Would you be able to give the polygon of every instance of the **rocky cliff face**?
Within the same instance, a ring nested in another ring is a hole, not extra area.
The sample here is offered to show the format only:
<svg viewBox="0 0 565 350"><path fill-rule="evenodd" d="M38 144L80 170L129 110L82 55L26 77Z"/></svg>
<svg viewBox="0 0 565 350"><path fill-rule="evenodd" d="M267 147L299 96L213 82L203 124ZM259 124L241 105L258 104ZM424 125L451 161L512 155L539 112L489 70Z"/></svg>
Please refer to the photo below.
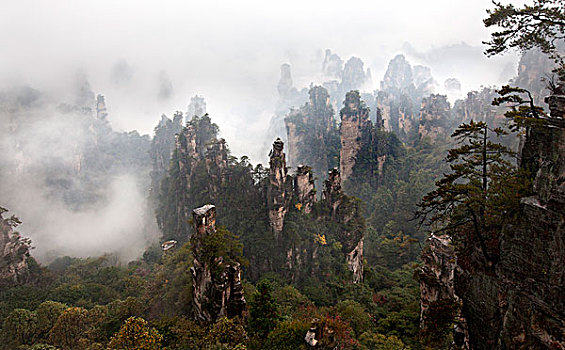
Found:
<svg viewBox="0 0 565 350"><path fill-rule="evenodd" d="M224 141L216 139L218 128L207 115L200 117L193 117L176 137L174 150L169 171L170 176L164 179L160 189L160 206L157 211L157 222L166 239L174 239L180 242L186 241L186 235L190 230L188 224L194 204L202 200L192 188L194 182L200 186L205 182L206 200L214 200L224 179L225 168L227 167L227 149ZM178 114L175 118L176 123L182 121L182 114ZM197 191L203 191L200 187ZM173 122L172 128L176 127Z"/></svg>
<svg viewBox="0 0 565 350"><path fill-rule="evenodd" d="M341 228L338 234L338 239L342 245L342 250L345 256L349 270L353 272L353 282L357 283L363 280L363 247L365 226L358 203L351 197L345 195L342 190L340 172L335 168L329 171L328 178L325 182L325 187L323 191L322 202L328 208L331 215L331 220L340 224Z"/></svg>
<svg viewBox="0 0 565 350"><path fill-rule="evenodd" d="M228 150L225 139L221 138L221 139L213 141L207 145L205 160L206 171L209 177L210 177L208 189L211 197L215 197L219 193L220 187L225 184L228 165Z"/></svg>
<svg viewBox="0 0 565 350"><path fill-rule="evenodd" d="M536 105L542 106L547 110L547 105L543 104L543 98L547 93L546 83L540 78L550 76L555 66L555 62L542 53L537 49L532 49L523 53L518 64L518 74L512 83L512 84L529 90L532 94Z"/></svg>
<svg viewBox="0 0 565 350"><path fill-rule="evenodd" d="M269 223L276 237L278 238L283 229L285 215L288 209L289 202L287 184L287 170L284 150L284 143L279 138L273 143L273 147L269 155L270 159L269 178L269 184L267 196L267 200L269 213Z"/></svg>
<svg viewBox="0 0 565 350"><path fill-rule="evenodd" d="M172 154L175 147L175 140L176 136L182 129L182 113L176 113L172 120L166 117L166 115L162 115L159 123L155 129L155 134L151 144L150 153L152 164L152 169L151 174L152 185L150 190L151 196L155 199L159 191L161 181L168 171Z"/></svg>
<svg viewBox="0 0 565 350"><path fill-rule="evenodd" d="M364 64L362 60L356 57L351 57L346 63L343 70L342 77L342 90L347 91L355 89L358 89L371 81L371 74L370 69L364 70Z"/></svg>
<svg viewBox="0 0 565 350"><path fill-rule="evenodd" d="M433 94L423 99L421 104L418 130L420 139L427 138L431 140L448 137L451 133L452 126L451 109L450 105L447 100L447 96L443 95L435 95Z"/></svg>
<svg viewBox="0 0 565 350"><path fill-rule="evenodd" d="M241 268L239 263L227 263L222 256L209 256L206 251L207 238L216 234L216 209L214 205L209 204L192 211L194 233L191 238L191 246L194 259L191 271L193 282L192 300L194 317L196 320L212 322L223 316L228 317L242 316L246 306L241 280Z"/></svg>
<svg viewBox="0 0 565 350"><path fill-rule="evenodd" d="M492 268L486 269L472 263L459 264L456 270L454 287L457 297L462 300L462 316L467 320L470 349L565 349L565 256L565 217L565 132L565 95L552 95L547 100L552 115L545 119L543 124L529 129L522 149L520 166L532 173L535 195L523 199L519 221L501 231L499 249L500 259ZM424 261L432 261L431 266L435 265L439 275L430 268L433 283L424 283L422 290L423 299L430 299L430 295L451 295L449 278L442 278L443 272L454 269L450 260L435 261L437 256L450 255L438 245L430 245L430 250L422 256ZM426 304L423 300L422 320L425 324Z"/></svg>
<svg viewBox="0 0 565 350"><path fill-rule="evenodd" d="M408 90L413 89L413 79L412 68L410 64L405 59L404 55L397 55L390 61L387 70L383 79L381 83L381 90L386 91L395 91Z"/></svg>
<svg viewBox="0 0 565 350"><path fill-rule="evenodd" d="M363 135L363 130L370 129L369 110L362 101L357 91L352 91L347 94L344 102L344 106L340 112L341 118L340 135L341 139L340 162L340 171L342 179L345 180L352 174L358 153L361 149L361 139Z"/></svg>
<svg viewBox="0 0 565 350"><path fill-rule="evenodd" d="M330 167L336 166L337 160L338 133L334 118L334 111L330 101L330 97L326 89L317 85L309 90L309 102L299 109L292 110L285 119L287 133L288 147L288 162L291 167L295 167L301 164L306 164L311 167L316 175L322 177Z"/></svg>
<svg viewBox="0 0 565 350"><path fill-rule="evenodd" d="M294 180L294 190L297 201L300 208L305 214L311 213L314 204L316 200L316 191L314 183L314 177L312 171L310 167L301 165L302 166L298 166Z"/></svg>
<svg viewBox="0 0 565 350"><path fill-rule="evenodd" d="M435 87L435 82L431 76L431 71L426 67L420 66L412 67L408 62L403 55L398 55L390 61L386 72L381 84L381 90L376 94L375 107L380 111L384 129L388 131L394 131L404 142L408 141L417 134L418 124L418 113L422 98L432 93Z"/></svg>
<svg viewBox="0 0 565 350"><path fill-rule="evenodd" d="M455 291L455 275L457 268L455 250L448 235L436 236L432 234L428 239L426 246L422 254L422 267L419 272L420 288L420 304L421 308L420 319L421 334L428 344L440 347L450 345L458 349L469 349L466 321L461 315L461 302ZM455 317L456 321L454 328L453 344L444 344L445 331L450 332L451 323Z"/></svg>
<svg viewBox="0 0 565 350"><path fill-rule="evenodd" d="M30 278L30 273L28 263L28 259L32 259L29 254L30 248L30 243L29 239L23 238L19 233L14 231L14 228L21 222L14 216L4 219L3 214L8 211L0 206L0 286L19 284L28 282Z"/></svg>
<svg viewBox="0 0 565 350"><path fill-rule="evenodd" d="M522 199L521 222L513 227L508 227L503 234L501 246L501 259L494 279L489 287L497 290L489 299L498 298L499 314L496 329L500 330L495 339L499 348L565 349L565 216L565 126L565 95L553 95L546 99L551 115L543 126L530 128L522 152L521 168L529 169L534 175L534 196ZM475 317L469 318L470 334L480 336L486 331L485 322L475 315L477 303L472 287L476 285L471 279L470 288L463 288L464 296L471 295L468 312Z"/></svg>

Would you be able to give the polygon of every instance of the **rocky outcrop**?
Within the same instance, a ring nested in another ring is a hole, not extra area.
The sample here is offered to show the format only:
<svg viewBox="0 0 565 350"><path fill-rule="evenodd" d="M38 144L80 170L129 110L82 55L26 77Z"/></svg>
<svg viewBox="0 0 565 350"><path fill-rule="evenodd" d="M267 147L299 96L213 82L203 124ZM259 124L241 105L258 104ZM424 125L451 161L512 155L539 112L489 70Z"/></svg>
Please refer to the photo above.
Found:
<svg viewBox="0 0 565 350"><path fill-rule="evenodd" d="M342 71L343 67L343 61L336 53L332 53L331 49L325 49L325 55L322 69L324 74L329 78L341 78Z"/></svg>
<svg viewBox="0 0 565 350"><path fill-rule="evenodd" d="M14 216L4 219L2 215L8 211L0 206L0 286L13 285L28 282L30 278L30 273L28 263L28 259L32 259L29 254L30 248L30 240L22 237L19 233L13 230L21 222Z"/></svg>
<svg viewBox="0 0 565 350"><path fill-rule="evenodd" d="M390 61L386 72L381 83L381 90L377 93L374 107L381 111L382 124L385 130L394 132L402 141L409 143L415 142L418 138L420 109L423 98L433 94L437 86L437 82L433 79L430 68L423 66L414 66L413 68L403 55L398 55Z"/></svg>
<svg viewBox="0 0 565 350"><path fill-rule="evenodd" d="M281 72L280 80L279 80L277 88L280 96L284 98L288 98L293 92L293 82L291 74L291 66L288 64L282 64L280 68Z"/></svg>
<svg viewBox="0 0 565 350"><path fill-rule="evenodd" d="M152 162L152 166L151 177L152 183L150 191L152 199L155 199L159 192L160 184L163 178L167 173L169 169L172 154L175 147L175 142L176 136L182 129L182 113L175 113L172 121L163 114L159 123L155 128L155 134L151 143L150 154Z"/></svg>
<svg viewBox="0 0 565 350"><path fill-rule="evenodd" d="M324 184L324 188L322 196L322 200L326 206L331 209L330 214L331 212L332 219L336 214L337 208L341 203L343 193L341 187L341 176L339 171L336 167L328 171L328 177Z"/></svg>
<svg viewBox="0 0 565 350"><path fill-rule="evenodd" d="M439 138L447 138L451 133L452 125L451 112L451 108L446 95L432 95L423 99L421 104L418 130L420 139L426 139L435 140Z"/></svg>
<svg viewBox="0 0 565 350"><path fill-rule="evenodd" d="M227 165L227 147L224 140L217 140L218 126L212 122L207 114L202 117L193 117L179 133L175 140L175 146L171 160L171 167L167 173L175 175L164 179L160 191L161 202L157 212L157 222L164 235L164 239L174 239L182 243L186 241L186 233L191 231L188 224L191 215L191 211L195 204L204 200L214 200L224 180L224 176ZM182 121L182 113L177 113L171 128L175 127L174 123ZM201 187L194 192L192 187L195 182L199 186L205 185L205 190ZM206 190L206 197L201 199L198 195Z"/></svg>
<svg viewBox="0 0 565 350"><path fill-rule="evenodd" d="M362 238L358 240L357 244L350 251L346 253L346 261L348 268L353 274L353 283L358 283L363 281L363 273L364 269L363 260L363 253L364 237L360 237Z"/></svg>
<svg viewBox="0 0 565 350"><path fill-rule="evenodd" d="M565 111L565 95L553 95L547 99L551 115L528 129L521 153L520 167L532 174L534 195L522 199L520 213L516 221L505 227L500 234L498 248L499 258L495 265L486 267L472 261L458 261L454 282L455 294L462 302L461 315L466 319L470 349L565 349L565 226L565 122L563 118ZM426 300L451 296L450 271L454 269L452 261L442 257L450 255L441 244L430 244L430 251L423 256L425 267L429 265L427 276L431 277L422 282L422 305L423 325L427 320L425 314L431 315Z"/></svg>
<svg viewBox="0 0 565 350"><path fill-rule="evenodd" d="M223 256L209 256L204 242L208 236L216 234L216 209L214 205L209 204L202 207L194 209L192 213L194 233L191 238L192 253L194 258L191 273L193 281L192 288L193 315L196 320L202 321L213 322L220 317L229 317L242 316L246 306L241 279L241 266L237 263L228 263Z"/></svg>
<svg viewBox="0 0 565 350"><path fill-rule="evenodd" d="M353 282L357 283L363 280L363 246L365 225L364 220L361 215L359 206L355 199L344 194L341 187L341 179L339 171L335 168L329 171L328 178L325 182L325 186L322 197L322 202L331 214L331 220L338 223L340 227L337 238L343 246L342 250L345 256L348 267L353 274Z"/></svg>
<svg viewBox="0 0 565 350"><path fill-rule="evenodd" d="M341 90L344 91L349 91L355 89L359 89L371 81L371 73L369 68L365 73L364 64L362 60L356 57L352 57L345 63L342 75Z"/></svg>
<svg viewBox="0 0 565 350"><path fill-rule="evenodd" d="M269 184L268 188L267 199L269 214L269 223L276 237L278 238L283 229L285 215L288 209L289 201L287 187L287 171L285 155L283 150L284 148L284 143L278 137L273 144L273 147L269 155L270 159L269 178Z"/></svg>
<svg viewBox="0 0 565 350"><path fill-rule="evenodd" d="M291 69L290 64L283 64L280 68L281 75L277 86L278 94L278 99L275 111L275 115L271 118L268 129L267 141L278 137L284 139L288 131L287 130L285 124L285 120L290 113L298 106L304 105L308 98L308 89L304 88L299 91L293 84ZM264 144L265 149L271 147L267 144Z"/></svg>
<svg viewBox="0 0 565 350"><path fill-rule="evenodd" d="M228 168L228 150L225 139L221 138L221 139L213 141L207 145L205 160L206 169L210 179L209 182L209 191L211 198L218 194L219 190L219 187L225 184L227 170Z"/></svg>
<svg viewBox="0 0 565 350"><path fill-rule="evenodd" d="M499 332L496 336L497 348L565 349L565 158L565 95L553 95L546 99L551 113L542 126L532 127L528 132L522 152L521 167L530 171L534 176L534 196L522 199L521 220L518 225L506 228L503 234L501 246L501 259L496 272L496 278L489 287L497 292L488 299L498 298L500 316L497 320ZM463 297L470 296L468 312L474 316L469 322L471 338L475 334L479 340L488 324L474 313L477 301L472 292L473 280L468 288L463 288Z"/></svg>
<svg viewBox="0 0 565 350"><path fill-rule="evenodd" d="M433 79L430 68L425 66L417 65L413 67L413 74L414 84L416 88L416 94L422 96L427 96L434 93L437 85L437 82Z"/></svg>
<svg viewBox="0 0 565 350"><path fill-rule="evenodd" d="M303 213L307 214L311 213L316 199L316 192L314 183L314 179L311 168L307 166L299 165L297 169L296 174L294 177L294 191L296 198L298 207Z"/></svg>
<svg viewBox="0 0 565 350"><path fill-rule="evenodd" d="M381 83L381 90L391 92L411 90L414 88L413 83L413 77L412 68L410 64L405 59L404 55L397 55L390 61L386 72Z"/></svg>
<svg viewBox="0 0 565 350"><path fill-rule="evenodd" d="M428 345L442 346L447 333L451 333L450 327L455 317L457 321L453 329L454 346L459 349L469 349L468 338L465 319L461 316L460 300L455 291L455 274L457 267L455 252L451 239L448 235L437 236L433 234L427 239L427 243L422 255L422 267L419 272L420 290L420 304L421 308L420 319L421 335Z"/></svg>
<svg viewBox="0 0 565 350"><path fill-rule="evenodd" d="M342 179L345 180L352 174L358 153L361 149L362 145L360 140L365 129L370 129L369 110L362 101L357 91L352 91L347 93L344 103L344 106L340 112L341 119L340 134L341 139L340 162L340 171Z"/></svg>
<svg viewBox="0 0 565 350"><path fill-rule="evenodd" d="M301 164L306 164L312 168L315 174L322 177L330 167L336 166L338 139L338 133L334 118L334 111L330 101L330 96L325 88L318 86L314 86L309 91L309 102L302 107L291 111L285 119L287 133L288 157L288 163L292 168Z"/></svg>

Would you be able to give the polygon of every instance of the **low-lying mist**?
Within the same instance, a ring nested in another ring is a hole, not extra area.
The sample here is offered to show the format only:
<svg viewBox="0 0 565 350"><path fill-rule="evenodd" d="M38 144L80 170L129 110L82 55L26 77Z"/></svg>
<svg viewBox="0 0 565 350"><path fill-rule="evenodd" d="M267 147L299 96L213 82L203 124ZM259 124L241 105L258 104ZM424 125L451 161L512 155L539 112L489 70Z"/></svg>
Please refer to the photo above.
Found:
<svg viewBox="0 0 565 350"><path fill-rule="evenodd" d="M332 6L326 2L296 3L268 6L246 1L217 8L203 3L197 6L180 1L170 8L139 2L74 4L62 9L61 5L36 3L33 11L15 2L0 13L0 41L7 54L0 56L0 203L24 222L18 229L33 240L36 256L44 262L60 255L88 256L111 252L126 260L138 257L146 246L160 237L149 198L151 160L148 153L154 128L164 112L170 119L176 111L186 111L191 97L197 94L206 98L208 112L235 156L247 155L253 163L267 163L268 148L275 137L286 138L283 119L288 110L306 102L308 87L331 80L323 66L325 48L331 48L345 62L355 56L364 62L363 70L372 76L356 88L370 94L378 89L390 60L401 52L411 64L428 66L441 94L445 78L457 78L461 84L461 96L471 89L507 82L516 71L516 55L488 59L483 56L480 41L488 37L480 20L491 1L484 1L484 7L439 0L432 3L397 2L388 4L355 2L347 6ZM276 86L281 78L281 63L290 65L295 96L284 101ZM334 96L337 119L344 95L340 89L340 96ZM106 97L101 106L97 94Z"/></svg>

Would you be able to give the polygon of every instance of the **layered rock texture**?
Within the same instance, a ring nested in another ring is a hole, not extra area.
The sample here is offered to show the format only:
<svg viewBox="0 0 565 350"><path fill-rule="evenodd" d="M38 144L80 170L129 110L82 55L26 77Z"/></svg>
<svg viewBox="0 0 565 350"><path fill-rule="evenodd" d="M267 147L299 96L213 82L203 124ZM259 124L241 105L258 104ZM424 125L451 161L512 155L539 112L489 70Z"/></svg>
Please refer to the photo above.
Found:
<svg viewBox="0 0 565 350"><path fill-rule="evenodd" d="M421 333L427 343L441 347L445 336L445 330L449 328L455 317L456 323L453 329L453 346L460 349L469 349L467 327L465 319L461 315L461 302L455 291L455 275L457 268L455 251L451 239L448 235L436 236L432 234L427 240L427 244L422 255L422 267L419 272L420 288L420 304L421 308L420 321Z"/></svg>
<svg viewBox="0 0 565 350"><path fill-rule="evenodd" d="M186 233L191 231L188 224L195 201L199 200L191 187L196 183L201 183L205 177L205 186L208 200L215 200L223 180L223 176L227 161L227 151L224 140L217 140L218 126L212 123L208 115L201 117L193 117L182 130L175 139L175 145L171 161L171 167L169 171L169 177L164 179L160 186L159 195L160 199L160 206L157 211L157 222L163 233L165 239L174 239L180 242L186 242ZM169 135L175 131L178 124L172 123L170 128L162 130ZM164 144L160 155L165 159L167 148ZM175 120L178 123L182 118L182 114L178 114Z"/></svg>
<svg viewBox="0 0 565 350"><path fill-rule="evenodd" d="M319 86L314 86L309 91L309 102L300 108L292 110L285 119L288 144L288 159L289 165L293 168L302 164L306 164L312 168L315 174L321 176L325 174L328 169L337 166L339 139L338 132L334 117L334 110L331 104L330 97L326 89ZM317 182L317 186L321 186L321 182Z"/></svg>
<svg viewBox="0 0 565 350"><path fill-rule="evenodd" d="M151 188L151 196L155 199L159 192L161 182L167 173L169 169L172 154L175 148L175 140L176 136L182 129L182 123L183 117L182 113L175 113L173 120L169 119L166 115L163 114L159 123L155 128L155 134L151 143L150 154L152 162L152 166L151 179L152 183Z"/></svg>
<svg viewBox="0 0 565 350"><path fill-rule="evenodd" d="M341 177L339 171L335 168L329 171L328 178L325 182L325 186L322 199L323 204L331 211L331 220L341 225L337 235L338 239L342 245L342 250L345 256L349 270L353 272L353 283L361 282L363 278L363 250L365 223L361 214L359 204L357 200L344 194L341 187Z"/></svg>
<svg viewBox="0 0 565 350"><path fill-rule="evenodd" d="M418 132L421 139L427 138L431 140L435 140L439 137L444 137L448 136L450 131L454 127L451 122L451 107L445 95L436 95L432 94L422 100L420 111L419 124Z"/></svg>
<svg viewBox="0 0 565 350"><path fill-rule="evenodd" d="M242 316L243 312L246 308L246 301L243 294L243 289L241 281L241 267L239 263L229 261L223 256L211 256L207 250L216 233L216 209L214 205L209 204L192 211L194 233L191 238L191 246L194 259L191 273L193 281L192 290L193 315L196 320L203 321L214 321L223 316L228 317Z"/></svg>
<svg viewBox="0 0 565 350"><path fill-rule="evenodd" d="M340 162L340 172L344 181L351 175L356 162L357 156L362 147L361 142L364 130L368 128L370 124L369 115L369 110L362 101L357 91L347 93L344 103L344 108L340 111L341 119L340 133L341 139Z"/></svg>
<svg viewBox="0 0 565 350"><path fill-rule="evenodd" d="M313 174L311 168L307 166L300 165L297 169L296 174L294 178L294 190L296 198L298 202L299 207L305 214L309 214L312 212L313 206L316 201L316 191Z"/></svg>
<svg viewBox="0 0 565 350"><path fill-rule="evenodd" d="M552 95L547 100L551 114L538 125L529 127L521 153L520 167L532 173L534 195L521 200L521 213L517 222L504 228L499 239L499 261L488 269L471 262L457 264L454 285L455 294L462 302L461 314L467 321L470 349L565 349L565 234L565 180L565 95ZM426 328L429 301L437 298L445 300L452 297L450 272L454 269L452 260L446 258L450 253L440 244L430 244L430 250L423 255L427 278L422 283L422 323Z"/></svg>
<svg viewBox="0 0 565 350"><path fill-rule="evenodd" d="M273 143L273 147L269 155L270 159L269 178L269 184L267 196L269 215L269 222L276 238L278 238L283 229L285 215L288 209L289 202L287 186L287 171L285 155L283 151L284 147L284 143L279 138Z"/></svg>
<svg viewBox="0 0 565 350"><path fill-rule="evenodd" d="M2 215L8 211L0 206L0 286L12 285L24 283L30 281L30 271L28 263L31 258L29 253L30 251L30 243L29 239L24 238L17 232L13 229L21 222L14 216L4 219Z"/></svg>

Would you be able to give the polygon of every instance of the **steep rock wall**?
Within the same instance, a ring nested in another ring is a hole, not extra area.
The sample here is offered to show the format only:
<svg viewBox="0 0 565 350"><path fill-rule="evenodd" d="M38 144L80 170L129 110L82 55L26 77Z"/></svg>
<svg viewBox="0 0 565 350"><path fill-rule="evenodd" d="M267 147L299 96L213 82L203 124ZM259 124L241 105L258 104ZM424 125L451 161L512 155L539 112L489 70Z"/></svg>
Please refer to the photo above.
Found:
<svg viewBox="0 0 565 350"><path fill-rule="evenodd" d="M290 167L295 167L301 164L306 164L311 167L316 175L322 180L328 168L337 165L338 132L334 118L334 111L331 103L329 94L325 88L318 86L314 86L309 91L309 101L303 106L298 109L293 109L285 119L285 123L287 132L288 158L288 163ZM317 183L318 187L322 183Z"/></svg>
<svg viewBox="0 0 565 350"><path fill-rule="evenodd" d="M520 167L532 173L534 195L521 200L521 212L518 222L508 226L501 232L499 249L500 259L496 265L486 269L472 263L460 264L456 269L454 285L456 295L462 302L462 316L467 320L470 349L565 349L565 129L565 95L552 95L547 100L552 114L539 125L529 128L521 154ZM439 247L430 244L430 250L422 256L425 262L443 253ZM425 300L432 283L422 287L422 321L425 322ZM449 271L453 269L449 260L436 261L439 271ZM440 287L450 292L450 284L440 277L434 279Z"/></svg>
<svg viewBox="0 0 565 350"><path fill-rule="evenodd" d="M342 249L349 269L353 274L353 282L357 283L363 280L363 247L365 226L364 221L361 215L359 206L355 199L344 194L341 188L341 177L338 169L331 169L328 174L328 178L325 182L325 187L323 192L322 201L331 214L331 220L338 223L341 227L338 233L338 239L342 245Z"/></svg>
<svg viewBox="0 0 565 350"><path fill-rule="evenodd" d="M361 100L358 91L350 91L346 96L344 103L344 108L340 111L341 118L340 135L341 139L340 162L340 169L341 177L344 181L352 174L358 154L362 147L360 140L363 134L363 130L370 128L369 110Z"/></svg>
<svg viewBox="0 0 565 350"><path fill-rule="evenodd" d="M267 201L269 213L269 223L277 239L280 235L283 229L285 216L288 209L289 201L287 187L287 170L284 150L284 144L280 138L277 138L273 144L273 147L269 155L270 159L269 178L269 183L267 195Z"/></svg>
<svg viewBox="0 0 565 350"><path fill-rule="evenodd" d="M21 222L14 216L4 219L2 214L6 212L6 209L0 207L0 286L19 284L27 282L30 277L30 273L27 259L31 259L29 254L30 248L30 244L29 240L22 237L19 233L14 231L14 228Z"/></svg>
<svg viewBox="0 0 565 350"><path fill-rule="evenodd" d="M427 138L433 141L439 138L444 138L448 137L453 127L451 115L451 108L446 95L431 95L428 97L423 99L421 104L418 130L420 139Z"/></svg>
<svg viewBox="0 0 565 350"><path fill-rule="evenodd" d="M208 257L205 250L206 238L216 233L216 209L214 205L209 204L192 211L194 232L191 238L192 253L194 258L191 273L193 281L193 289L192 298L194 319L202 321L213 321L223 316L229 317L242 316L246 306L241 279L241 266L237 263L226 263L223 256Z"/></svg>
<svg viewBox="0 0 565 350"><path fill-rule="evenodd" d="M298 203L300 207L299 210L301 210L306 214L312 213L313 206L316 200L316 192L314 182L314 177L312 171L310 167L301 165L302 166L298 166L294 180L294 190Z"/></svg>

